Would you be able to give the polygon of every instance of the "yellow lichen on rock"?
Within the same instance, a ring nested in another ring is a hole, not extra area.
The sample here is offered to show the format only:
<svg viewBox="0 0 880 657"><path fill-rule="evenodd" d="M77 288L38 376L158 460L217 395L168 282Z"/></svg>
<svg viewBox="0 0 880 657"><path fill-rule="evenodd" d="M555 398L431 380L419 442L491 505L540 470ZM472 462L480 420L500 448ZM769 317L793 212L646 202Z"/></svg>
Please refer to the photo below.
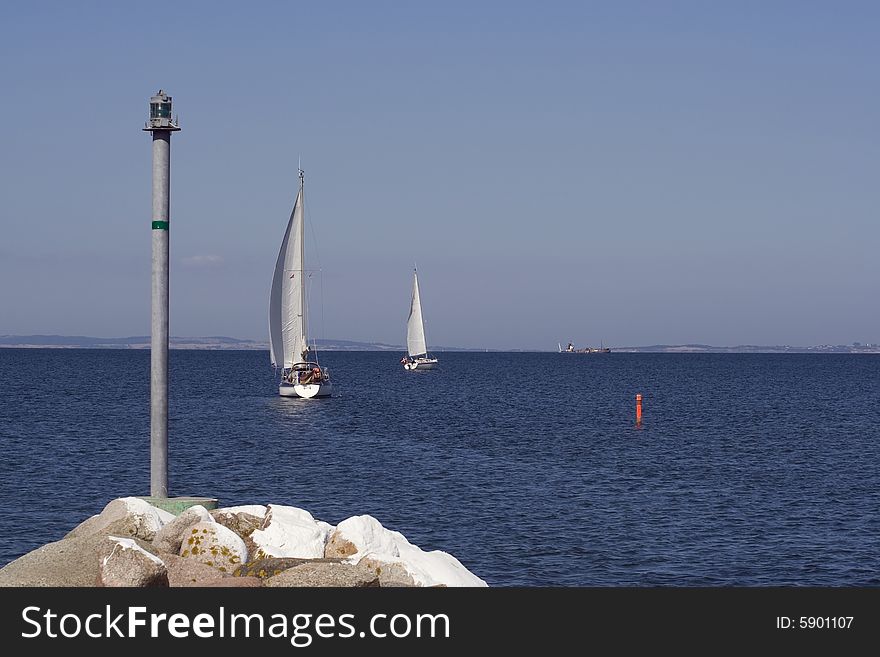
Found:
<svg viewBox="0 0 880 657"><path fill-rule="evenodd" d="M247 549L241 538L224 526L211 521L206 521L196 524L192 529L192 533L187 542L190 547L181 551L180 556L193 558L206 565L215 568L220 572L227 572L231 570L247 556Z"/></svg>

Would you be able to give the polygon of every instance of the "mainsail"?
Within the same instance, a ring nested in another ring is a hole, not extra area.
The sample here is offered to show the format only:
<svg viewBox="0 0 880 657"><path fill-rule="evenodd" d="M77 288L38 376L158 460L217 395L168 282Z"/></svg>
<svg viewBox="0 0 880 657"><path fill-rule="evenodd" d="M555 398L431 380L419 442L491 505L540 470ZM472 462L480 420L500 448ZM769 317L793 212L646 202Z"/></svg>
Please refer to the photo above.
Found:
<svg viewBox="0 0 880 657"><path fill-rule="evenodd" d="M410 311L407 326L407 346L408 354L413 357L427 354L426 342L420 300L417 272L414 271L414 279Z"/></svg>
<svg viewBox="0 0 880 657"><path fill-rule="evenodd" d="M277 367L288 368L307 359L307 343L306 330L307 324L305 296L304 251L303 172L300 170L300 186L276 263L272 285L269 308L270 347L272 364Z"/></svg>

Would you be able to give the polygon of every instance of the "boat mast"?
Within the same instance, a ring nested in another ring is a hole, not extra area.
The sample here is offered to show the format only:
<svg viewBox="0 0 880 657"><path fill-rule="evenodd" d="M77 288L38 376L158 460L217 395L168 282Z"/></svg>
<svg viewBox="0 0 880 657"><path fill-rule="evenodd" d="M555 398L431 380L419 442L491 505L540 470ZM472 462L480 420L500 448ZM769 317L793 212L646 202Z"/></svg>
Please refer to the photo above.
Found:
<svg viewBox="0 0 880 657"><path fill-rule="evenodd" d="M425 352L424 356L426 359L429 358L427 343L427 338L425 329L425 325L423 313L421 309L420 292L419 288L419 303L420 317L422 328L422 334L425 344ZM414 262L414 270L415 284L418 289L417 266Z"/></svg>
<svg viewBox="0 0 880 657"><path fill-rule="evenodd" d="M298 230L299 254L300 272L299 270L300 303L301 333L303 340L303 350L300 356L303 361L307 361L309 348L307 337L307 310L305 276L305 250L304 246L305 238L304 229L305 219L304 196L304 171L298 163L300 208L301 214Z"/></svg>

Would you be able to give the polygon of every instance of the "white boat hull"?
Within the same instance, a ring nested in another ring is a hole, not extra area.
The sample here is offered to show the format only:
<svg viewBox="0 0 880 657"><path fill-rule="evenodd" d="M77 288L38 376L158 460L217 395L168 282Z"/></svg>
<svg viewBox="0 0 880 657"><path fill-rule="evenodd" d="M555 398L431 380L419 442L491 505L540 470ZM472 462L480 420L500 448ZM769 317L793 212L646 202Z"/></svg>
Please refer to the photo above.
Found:
<svg viewBox="0 0 880 657"><path fill-rule="evenodd" d="M408 362L403 365L406 370L431 370L438 366L439 362L438 359L418 359L413 362Z"/></svg>
<svg viewBox="0 0 880 657"><path fill-rule="evenodd" d="M282 382L279 387L279 395L285 397L298 397L306 399L314 398L327 397L331 396L332 392L332 383L328 382L305 384L294 384Z"/></svg>

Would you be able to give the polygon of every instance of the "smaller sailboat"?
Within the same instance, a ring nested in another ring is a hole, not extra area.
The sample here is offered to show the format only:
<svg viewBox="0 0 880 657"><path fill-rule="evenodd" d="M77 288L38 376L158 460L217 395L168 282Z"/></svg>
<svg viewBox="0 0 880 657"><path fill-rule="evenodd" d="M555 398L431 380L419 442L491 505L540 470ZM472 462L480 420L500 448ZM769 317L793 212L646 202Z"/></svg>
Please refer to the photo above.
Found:
<svg viewBox="0 0 880 657"><path fill-rule="evenodd" d="M306 270L304 264L304 171L299 169L299 189L283 240L274 271L270 298L269 315L270 348L272 365L281 369L281 380L278 391L281 396L306 398L329 397L332 392L329 371L318 364L317 359L311 360L307 334Z"/></svg>
<svg viewBox="0 0 880 657"><path fill-rule="evenodd" d="M435 368L439 362L437 358L433 358L428 355L421 307L419 285L417 272L414 268L414 277L410 311L407 323L407 355L400 360L406 370L427 370Z"/></svg>

